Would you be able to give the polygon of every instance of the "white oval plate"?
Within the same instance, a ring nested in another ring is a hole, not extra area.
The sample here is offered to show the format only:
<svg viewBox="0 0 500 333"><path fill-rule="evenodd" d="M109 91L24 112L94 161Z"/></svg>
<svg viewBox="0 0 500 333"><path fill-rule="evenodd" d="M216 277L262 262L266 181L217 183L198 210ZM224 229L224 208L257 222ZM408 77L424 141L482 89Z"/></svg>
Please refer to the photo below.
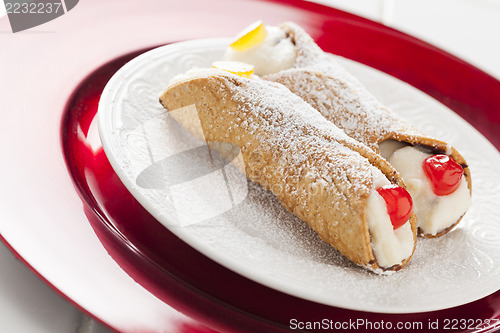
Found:
<svg viewBox="0 0 500 333"><path fill-rule="evenodd" d="M386 313L410 313L437 310L461 305L484 297L500 289L500 213L496 208L500 198L500 154L483 136L453 112L423 93L401 81L366 66L344 59L339 60L368 87L381 101L426 132L452 143L469 162L473 181L473 205L458 227L446 236L438 239L420 239L414 256L406 268L390 276L377 276L355 266L322 241L301 221L284 209L273 195L243 178L230 165L208 168L210 159L207 148L184 132L170 117L157 100L172 77L193 67L209 67L213 61L220 59L227 44L228 39L205 39L172 44L152 50L134 59L118 71L106 86L99 105L99 126L104 149L113 167L127 188L150 213L180 238L210 258L236 272L262 284L291 295L328 305L356 310Z"/></svg>

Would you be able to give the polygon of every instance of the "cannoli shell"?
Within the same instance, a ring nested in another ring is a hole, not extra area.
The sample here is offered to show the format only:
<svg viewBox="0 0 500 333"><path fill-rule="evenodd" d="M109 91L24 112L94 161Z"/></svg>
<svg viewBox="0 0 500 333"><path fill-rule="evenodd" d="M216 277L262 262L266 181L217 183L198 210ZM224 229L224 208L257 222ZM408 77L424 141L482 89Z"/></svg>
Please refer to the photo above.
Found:
<svg viewBox="0 0 500 333"><path fill-rule="evenodd" d="M283 206L308 224L319 236L353 262L378 273L398 270L406 265L411 256L398 265L387 268L379 267L373 253L366 214L367 201L373 182L370 165L376 166L394 183L404 186L402 180L392 166L372 150L349 137L305 102L280 84L260 80L244 78L230 74L218 74L202 76L172 84L161 96L160 101L166 109L172 112L181 108L191 108L191 114L185 113L186 117L193 117L194 107L200 122L203 135L208 144L216 142L233 144L239 146L247 177L274 193ZM200 137L200 130L189 128L190 119L182 119L182 114L178 113L175 118L194 135ZM410 220L416 243L416 220L413 214Z"/></svg>
<svg viewBox="0 0 500 333"><path fill-rule="evenodd" d="M322 114L325 118L344 130L346 134L364 144L379 153L379 142L390 139L395 140L423 148L435 154L445 154L451 156L463 169L470 192L472 188L470 170L467 163L461 154L453 147L444 141L428 136L416 129L406 121L383 105L370 94L362 84L345 70L332 55L323 52L303 29L292 23L286 23L280 26L297 46L297 58L293 68L265 76L264 79L281 83L307 102ZM420 235L429 238L437 237L447 233L459 223L461 217L456 223L435 235L426 234L419 230Z"/></svg>

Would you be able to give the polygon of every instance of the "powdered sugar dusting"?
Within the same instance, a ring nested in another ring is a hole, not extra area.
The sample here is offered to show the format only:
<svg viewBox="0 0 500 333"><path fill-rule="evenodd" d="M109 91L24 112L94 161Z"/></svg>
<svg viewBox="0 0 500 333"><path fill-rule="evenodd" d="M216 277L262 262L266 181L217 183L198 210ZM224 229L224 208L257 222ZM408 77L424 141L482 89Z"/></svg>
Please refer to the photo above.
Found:
<svg viewBox="0 0 500 333"><path fill-rule="evenodd" d="M310 225L326 241L356 263L362 264L375 263L371 248L366 218L366 202L373 181L370 167L373 162L352 148L357 147L366 155L369 149L362 147L332 123L328 121L309 105L282 85L262 80L254 80L227 73L223 75L208 75L171 86L161 98L167 109L174 110L195 103L208 141L228 141L241 147L249 178L270 189L280 200L284 206Z"/></svg>
<svg viewBox="0 0 500 333"><path fill-rule="evenodd" d="M377 144L391 133L404 132L407 136L423 134L379 102L359 81L338 63L335 56L322 51L303 29L292 23L286 23L281 26L293 39L299 51L296 61L291 69L286 70L264 77L267 79L282 83L317 109L328 119L344 130L348 135L378 151Z"/></svg>
<svg viewBox="0 0 500 333"><path fill-rule="evenodd" d="M448 153L460 164L467 165L462 156L447 143L425 135L417 130L403 119L376 100L361 83L346 71L333 56L322 51L307 34L304 30L292 23L283 24L282 28L291 37L299 51L294 68L283 71L267 76L267 79L282 83L316 109L327 119L331 121L341 128L349 135L379 152L379 143L387 139L392 139L419 146L425 146L433 153ZM460 220L460 215L456 217L445 209L446 213L438 218L434 224L441 225L438 221L447 221L438 230L424 231L425 224L421 224L418 232L428 235L441 235L447 231ZM464 166L464 174L469 186L464 187L463 194L471 190L470 173L468 168ZM416 211L421 212L423 202L416 200ZM460 202L460 211L464 211L468 206ZM424 218L420 215L420 220L429 220ZM407 184L411 187L410 179ZM451 201L456 206L457 202Z"/></svg>
<svg viewBox="0 0 500 333"><path fill-rule="evenodd" d="M263 81L257 81L238 77L234 75L226 74L228 80L239 84L226 84L225 79L220 85L221 93L231 99L241 101L241 108L250 106L251 112L244 110L237 110L246 116L239 122L228 123L229 128L236 126L244 127L250 136L255 136L258 140L268 142L272 150L266 153L273 155L278 166L294 165L298 170L298 174L305 175L307 171L311 177L323 179L330 183L334 182L333 175L339 176L336 181L349 188L354 192L366 193L369 189L366 184L372 184L368 160L357 152L343 145L346 141L356 146L356 142L300 98L290 93L288 89L279 84ZM362 182L351 182L348 176L357 179L366 179ZM339 167L350 172L343 174L336 171ZM314 160L315 169L310 164Z"/></svg>

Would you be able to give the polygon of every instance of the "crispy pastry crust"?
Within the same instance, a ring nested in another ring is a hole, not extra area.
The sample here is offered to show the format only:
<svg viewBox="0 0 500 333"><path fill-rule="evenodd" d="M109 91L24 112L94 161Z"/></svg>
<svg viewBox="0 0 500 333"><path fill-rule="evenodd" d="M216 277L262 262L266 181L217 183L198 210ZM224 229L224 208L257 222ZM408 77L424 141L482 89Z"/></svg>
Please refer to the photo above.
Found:
<svg viewBox="0 0 500 333"><path fill-rule="evenodd" d="M454 147L443 141L426 135L419 131L379 102L353 77L339 64L333 56L322 51L305 31L294 23L285 23L280 26L297 46L298 52L296 62L291 69L268 75L263 79L281 83L307 102L322 114L325 118L344 130L346 134L364 144L379 153L379 143L388 139L409 143L414 146L425 148L436 154L447 154L463 167L465 177L470 191L472 187L470 170L467 163L463 157ZM435 235L426 234L419 230L419 234L424 237L431 238L438 237L445 234L454 228L459 222L461 218L451 226Z"/></svg>
<svg viewBox="0 0 500 333"><path fill-rule="evenodd" d="M373 182L370 165L379 168L390 181L404 187L402 180L392 166L372 150L349 137L310 106L282 85L262 80L253 80L228 74L202 76L171 85L160 98L162 105L170 111L175 111L175 119L195 136L204 138L209 145L224 143L234 144L241 149L242 162L247 177L273 192L285 208L307 223L324 241L330 244L353 262L378 273L400 270L407 263L411 256L398 265L388 268L379 267L373 253L366 214L367 201ZM413 214L410 220L416 243L416 219ZM192 124L197 115L201 129ZM179 113L175 110L188 110Z"/></svg>

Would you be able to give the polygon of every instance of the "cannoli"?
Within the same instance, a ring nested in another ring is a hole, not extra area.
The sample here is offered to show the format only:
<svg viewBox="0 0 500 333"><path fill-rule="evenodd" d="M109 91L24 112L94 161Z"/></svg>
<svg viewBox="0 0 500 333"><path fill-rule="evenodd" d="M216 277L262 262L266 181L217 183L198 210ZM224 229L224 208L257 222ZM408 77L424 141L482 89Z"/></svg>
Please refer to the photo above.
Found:
<svg viewBox="0 0 500 333"><path fill-rule="evenodd" d="M457 225L471 204L471 178L469 168L465 160L456 149L444 141L425 135L375 99L358 80L351 75L339 64L334 56L321 50L305 31L293 23L286 23L278 27L265 27L267 33L260 43L236 50L230 46L225 55L225 60L237 60L256 65L256 74L263 75L264 79L281 83L316 109L328 120L344 130L346 134L371 148L389 161L402 176L413 199L420 235L431 238L440 236L448 232Z"/></svg>
<svg viewBox="0 0 500 333"><path fill-rule="evenodd" d="M416 219L412 211L412 201L399 175L390 164L366 146L349 137L304 101L282 85L246 75L239 75L216 69L192 71L174 80L160 97L160 102L171 114L175 112L175 119L193 135L204 139L210 147L220 148L225 143L236 146L240 149L244 171L249 179L256 182L274 193L283 206L308 224L320 237L353 262L377 273L387 273L398 270L405 266L414 252L416 240Z"/></svg>

